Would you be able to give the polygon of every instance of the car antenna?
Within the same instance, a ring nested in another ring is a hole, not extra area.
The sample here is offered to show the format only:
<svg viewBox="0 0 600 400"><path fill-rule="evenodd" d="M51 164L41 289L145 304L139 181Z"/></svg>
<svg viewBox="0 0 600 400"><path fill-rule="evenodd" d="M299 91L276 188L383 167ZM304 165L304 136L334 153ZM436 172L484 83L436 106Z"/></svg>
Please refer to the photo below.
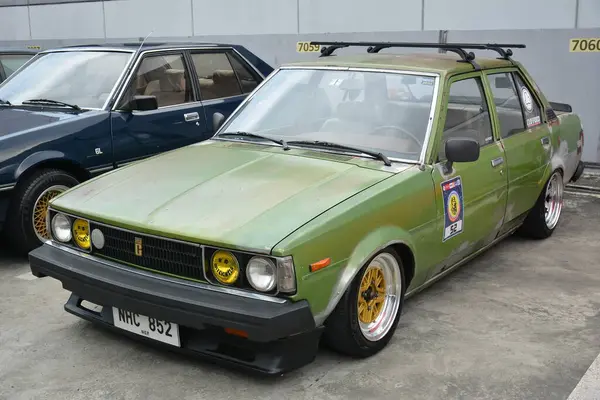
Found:
<svg viewBox="0 0 600 400"><path fill-rule="evenodd" d="M128 78L136 62L135 62L139 55L147 39L153 34L154 30L152 30L141 42L135 53L133 55L127 68L126 72L123 76L123 80L121 83L122 85L128 82ZM109 104L111 108L114 104L115 99L116 101L116 96L113 96L113 98Z"/></svg>

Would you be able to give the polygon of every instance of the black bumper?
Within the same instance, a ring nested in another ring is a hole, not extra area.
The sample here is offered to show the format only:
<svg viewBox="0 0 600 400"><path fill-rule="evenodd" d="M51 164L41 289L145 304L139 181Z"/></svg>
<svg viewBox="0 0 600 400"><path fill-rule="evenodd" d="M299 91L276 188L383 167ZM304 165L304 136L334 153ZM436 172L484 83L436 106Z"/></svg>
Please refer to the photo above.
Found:
<svg viewBox="0 0 600 400"><path fill-rule="evenodd" d="M52 245L46 244L29 253L30 268L34 276L50 276L62 282L63 288L73 293L65 307L66 311L88 320L113 328L126 335L162 346L159 342L114 327L112 313L114 307L178 324L180 328L181 347L163 345L173 350L208 357L214 360L269 374L279 374L312 362L316 355L321 329L316 327L308 303L304 301L278 303L211 290L205 285L161 276L129 267L114 264L61 249ZM230 328L247 332L247 338L226 334L223 328ZM102 311L93 311L81 305L83 300L102 306Z"/></svg>

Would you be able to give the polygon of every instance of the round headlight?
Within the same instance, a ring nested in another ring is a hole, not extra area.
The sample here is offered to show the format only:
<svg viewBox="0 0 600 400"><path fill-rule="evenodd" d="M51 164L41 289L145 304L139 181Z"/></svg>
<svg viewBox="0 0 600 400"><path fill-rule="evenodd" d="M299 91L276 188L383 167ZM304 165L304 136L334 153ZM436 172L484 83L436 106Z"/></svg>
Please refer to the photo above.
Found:
<svg viewBox="0 0 600 400"><path fill-rule="evenodd" d="M100 250L104 247L105 243L105 238L102 232L98 229L94 229L91 234L91 241L95 248Z"/></svg>
<svg viewBox="0 0 600 400"><path fill-rule="evenodd" d="M237 281L239 274L239 262L233 254L227 251L219 250L214 253L211 264L211 269L214 277L222 284L231 285Z"/></svg>
<svg viewBox="0 0 600 400"><path fill-rule="evenodd" d="M83 249L90 249L91 246L90 231L89 223L85 220L80 219L76 219L73 224L73 228L72 228L74 240L79 247Z"/></svg>
<svg viewBox="0 0 600 400"><path fill-rule="evenodd" d="M63 214L58 213L54 216L52 220L51 227L54 238L61 242L69 242L72 237L71 228L71 224L69 218Z"/></svg>
<svg viewBox="0 0 600 400"><path fill-rule="evenodd" d="M276 276L276 267L273 261L267 258L256 256L249 260L246 270L247 278L252 287L257 290L263 292L267 292L274 289L277 281Z"/></svg>

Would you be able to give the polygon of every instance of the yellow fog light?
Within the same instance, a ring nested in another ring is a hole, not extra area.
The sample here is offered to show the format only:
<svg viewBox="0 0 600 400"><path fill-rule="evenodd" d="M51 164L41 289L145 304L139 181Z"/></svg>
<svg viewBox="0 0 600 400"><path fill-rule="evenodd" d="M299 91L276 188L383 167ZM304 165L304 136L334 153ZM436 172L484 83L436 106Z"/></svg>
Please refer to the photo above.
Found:
<svg viewBox="0 0 600 400"><path fill-rule="evenodd" d="M80 219L76 219L73 224L73 237L75 242L80 248L85 249L89 249L91 246L90 233L89 224L87 221Z"/></svg>
<svg viewBox="0 0 600 400"><path fill-rule="evenodd" d="M236 282L238 278L240 269L238 261L233 254L227 251L218 250L214 253L211 264L211 268L213 275L220 283L230 285Z"/></svg>

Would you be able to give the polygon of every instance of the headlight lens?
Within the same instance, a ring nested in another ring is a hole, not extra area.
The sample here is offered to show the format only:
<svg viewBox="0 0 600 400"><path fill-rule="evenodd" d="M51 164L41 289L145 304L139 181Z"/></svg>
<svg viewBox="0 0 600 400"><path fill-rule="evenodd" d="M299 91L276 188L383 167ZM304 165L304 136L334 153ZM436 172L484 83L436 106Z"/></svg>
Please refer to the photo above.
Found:
<svg viewBox="0 0 600 400"><path fill-rule="evenodd" d="M74 240L77 245L81 248L86 250L90 249L91 245L90 234L90 229L88 221L80 219L76 219L73 224L73 228L72 228Z"/></svg>
<svg viewBox="0 0 600 400"><path fill-rule="evenodd" d="M215 252L212 257L211 268L214 277L222 284L230 285L236 282L238 278L240 270L238 260L233 254L227 251L220 250Z"/></svg>
<svg viewBox="0 0 600 400"><path fill-rule="evenodd" d="M72 238L71 228L71 224L69 218L63 214L57 213L52 219L52 223L51 225L54 238L63 243L69 242Z"/></svg>
<svg viewBox="0 0 600 400"><path fill-rule="evenodd" d="M262 257L256 256L249 260L246 270L246 274L249 282L254 289L263 292L267 292L273 290L277 284L276 273L276 267L272 260Z"/></svg>

